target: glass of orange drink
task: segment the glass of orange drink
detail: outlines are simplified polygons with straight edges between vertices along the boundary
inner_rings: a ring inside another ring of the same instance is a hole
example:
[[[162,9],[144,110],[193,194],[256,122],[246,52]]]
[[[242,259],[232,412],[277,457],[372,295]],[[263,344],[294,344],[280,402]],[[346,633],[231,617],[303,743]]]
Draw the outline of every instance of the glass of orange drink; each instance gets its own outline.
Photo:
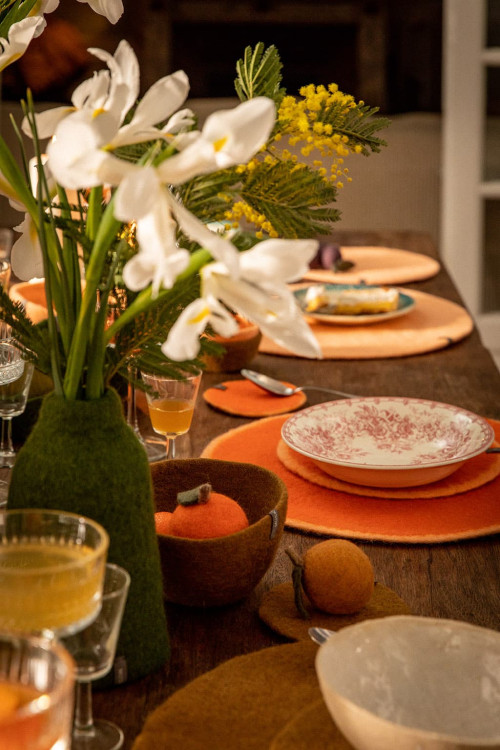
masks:
[[[51,750],[68,748],[71,735],[74,687],[74,663],[72,658],[57,640],[34,636],[0,633],[0,750]]]
[[[177,377],[141,372],[142,379],[148,388],[146,393],[148,408],[152,426],[155,432],[164,436],[166,440],[166,458],[175,458],[175,438],[188,432],[190,428],[202,374],[201,370],[196,369],[189,372],[183,372]]]
[[[105,529],[95,521],[79,515],[55,510],[24,509],[0,511],[0,631],[37,634],[68,635],[82,629],[96,617],[100,608],[109,537]]]

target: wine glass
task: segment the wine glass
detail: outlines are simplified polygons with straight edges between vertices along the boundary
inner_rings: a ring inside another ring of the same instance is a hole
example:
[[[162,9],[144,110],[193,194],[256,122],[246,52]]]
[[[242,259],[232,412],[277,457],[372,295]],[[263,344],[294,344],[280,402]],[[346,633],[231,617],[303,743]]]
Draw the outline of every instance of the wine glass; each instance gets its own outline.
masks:
[[[141,372],[142,379],[149,389],[146,394],[151,422],[155,432],[166,437],[166,459],[175,458],[175,441],[178,436],[187,433],[190,427],[202,374],[201,370],[196,370],[192,372],[183,372],[180,380],[169,376]]]
[[[51,750],[69,747],[73,712],[74,661],[58,641],[34,636],[0,633],[0,750]]]
[[[122,730],[112,722],[100,719],[93,720],[92,705],[92,682],[104,676],[111,670],[115,654],[124,609],[130,584],[130,577],[126,570],[114,564],[106,564],[101,609],[96,619],[83,630],[61,641],[75,661],[76,697],[71,750],[115,750],[122,746],[124,737]]]
[[[101,602],[105,566],[109,537],[104,528],[92,520],[79,515],[55,510],[24,509],[0,511],[0,631],[63,636],[83,628],[97,616]]]
[[[5,467],[10,468],[14,465],[16,456],[12,441],[12,418],[23,413],[25,409],[34,368],[33,363],[25,361],[20,351],[11,338],[1,338],[0,343],[0,416],[2,420],[2,427],[0,447],[0,468]]]
[[[137,367],[130,361],[128,365],[129,379],[127,389],[126,415],[127,423],[133,430],[141,444],[145,449],[149,462],[154,462],[164,458],[165,452],[164,442],[156,435],[144,433],[140,428],[137,411],[136,390],[133,381],[137,379]]]

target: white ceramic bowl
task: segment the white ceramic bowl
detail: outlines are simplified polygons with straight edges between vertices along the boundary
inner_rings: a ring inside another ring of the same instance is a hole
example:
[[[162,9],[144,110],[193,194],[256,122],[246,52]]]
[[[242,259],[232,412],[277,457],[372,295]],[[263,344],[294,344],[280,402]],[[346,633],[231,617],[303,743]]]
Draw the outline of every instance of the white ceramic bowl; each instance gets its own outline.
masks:
[[[493,428],[481,417],[456,406],[419,399],[391,397],[368,397],[333,401],[309,407],[291,416],[282,426],[282,438],[290,448],[310,458],[325,472],[347,482],[374,487],[400,487],[421,485],[440,480],[454,472],[467,460],[481,453],[490,446],[494,438]]]
[[[332,636],[320,647],[316,659],[316,669],[321,690],[327,706],[337,726],[356,750],[472,750],[500,748],[500,633],[458,621],[409,616],[396,616],[366,621],[344,628]]]

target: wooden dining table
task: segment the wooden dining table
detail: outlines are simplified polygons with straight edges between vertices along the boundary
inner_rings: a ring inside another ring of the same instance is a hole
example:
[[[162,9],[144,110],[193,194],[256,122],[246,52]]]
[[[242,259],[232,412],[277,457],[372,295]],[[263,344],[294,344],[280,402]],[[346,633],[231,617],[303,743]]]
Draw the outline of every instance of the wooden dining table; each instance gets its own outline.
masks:
[[[117,722],[125,732],[125,750],[131,748],[149,713],[185,684],[232,657],[288,642],[262,622],[258,615],[258,606],[264,591],[290,579],[290,561],[284,550],[290,546],[300,554],[323,538],[317,535],[286,529],[272,567],[251,595],[239,603],[223,607],[203,609],[166,604],[172,656],[164,668],[134,683],[96,692],[94,698],[95,715]],[[252,368],[297,384],[315,383],[363,396],[382,395],[415,397],[457,405],[487,418],[500,419],[500,375],[490,354],[482,344],[478,331],[474,331],[464,339],[443,349],[415,356],[362,360],[317,360],[260,354],[252,361]],[[433,544],[409,544],[359,540],[358,544],[370,557],[377,577],[401,596],[414,614],[460,620],[500,631],[500,539],[497,534],[464,540]],[[339,232],[333,238],[342,245],[373,245],[398,248],[438,257],[435,245],[429,235],[412,232]],[[249,419],[225,414],[212,408],[199,396],[190,436],[192,456],[197,458],[213,438],[231,429],[249,423]],[[442,267],[434,278],[404,285],[408,289],[417,289],[464,305],[446,269]],[[213,373],[204,373],[200,391],[223,380],[240,378],[239,373]],[[329,397],[310,391],[307,404],[319,403]]]

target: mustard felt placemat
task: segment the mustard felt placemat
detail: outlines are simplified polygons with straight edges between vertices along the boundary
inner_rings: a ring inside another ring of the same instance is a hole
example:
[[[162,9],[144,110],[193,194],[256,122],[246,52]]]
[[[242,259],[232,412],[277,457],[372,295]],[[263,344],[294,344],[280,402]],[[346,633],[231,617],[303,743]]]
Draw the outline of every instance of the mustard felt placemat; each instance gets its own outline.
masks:
[[[269,750],[355,750],[335,725],[323,699],[320,699],[303,708],[295,717],[288,722],[272,741]]]
[[[306,280],[324,283],[336,283],[357,284],[361,283],[389,285],[410,283],[430,278],[436,275],[440,269],[440,265],[438,261],[425,255],[401,249],[373,246],[341,246],[340,250],[343,260],[354,262],[354,268],[344,272],[335,272],[324,269],[311,269],[305,276]]]
[[[451,496],[414,498],[403,501],[376,497],[356,495],[318,486],[289,471],[277,457],[277,446],[281,436],[281,427],[287,416],[277,416],[259,420],[231,430],[212,441],[203,452],[203,457],[249,462],[266,467],[282,478],[288,488],[288,508],[286,526],[315,533],[349,538],[412,543],[436,543],[496,533],[500,531],[500,478],[498,477],[478,488]],[[500,441],[500,422],[489,420],[495,430],[496,439]]]
[[[293,583],[285,582],[274,587],[264,593],[259,606],[259,616],[271,629],[278,633],[294,640],[309,640],[308,628],[313,627],[321,627],[336,631],[346,626],[370,619],[375,619],[388,616],[412,614],[410,608],[393,590],[378,582],[375,585],[373,594],[370,601],[360,612],[350,615],[335,615],[326,613],[313,608],[304,593],[304,604],[311,618],[305,619],[299,615],[295,603]]]
[[[313,663],[318,646],[309,641],[273,647],[232,659],[198,678],[179,690],[148,717],[142,731],[133,744],[133,750],[203,750],[219,748],[226,750],[263,750],[269,746],[275,737],[305,706],[322,699]]]
[[[413,297],[416,303],[414,308],[406,315],[374,324],[354,326],[347,326],[319,323],[309,319],[310,326],[320,345],[323,357],[327,359],[368,359],[402,357],[420,354],[444,348],[464,338],[472,332],[474,325],[472,318],[463,307],[446,299],[418,291],[411,290],[407,293]],[[259,349],[262,353],[289,356],[297,356],[263,335]]]

